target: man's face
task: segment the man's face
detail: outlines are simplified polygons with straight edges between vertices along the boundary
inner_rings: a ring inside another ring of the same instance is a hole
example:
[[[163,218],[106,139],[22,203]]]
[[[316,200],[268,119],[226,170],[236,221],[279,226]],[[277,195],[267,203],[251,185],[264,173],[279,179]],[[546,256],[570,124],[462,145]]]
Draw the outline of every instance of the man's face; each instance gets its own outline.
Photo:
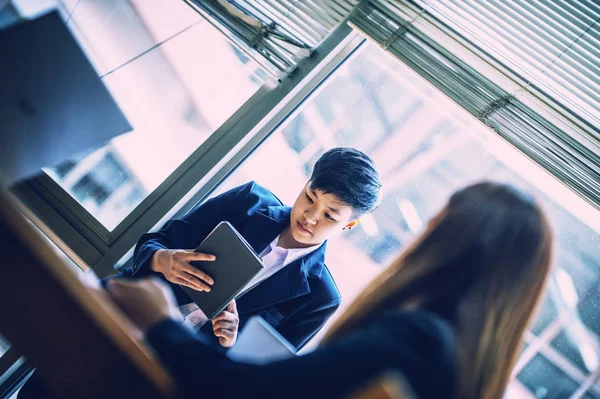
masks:
[[[317,190],[312,190],[309,182],[300,193],[293,206],[290,218],[290,227],[293,239],[300,244],[307,246],[319,244],[323,242],[336,233],[340,231],[351,222],[353,214],[353,209],[349,206],[344,204],[334,195]]]

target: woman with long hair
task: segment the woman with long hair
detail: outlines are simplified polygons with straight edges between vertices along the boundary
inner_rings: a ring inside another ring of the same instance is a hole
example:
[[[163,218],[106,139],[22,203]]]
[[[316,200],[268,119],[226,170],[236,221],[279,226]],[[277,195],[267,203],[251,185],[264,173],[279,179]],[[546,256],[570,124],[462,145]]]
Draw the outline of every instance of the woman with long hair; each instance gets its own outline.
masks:
[[[388,370],[401,371],[419,398],[498,399],[502,397],[521,346],[523,334],[542,297],[551,262],[552,235],[547,219],[532,198],[509,185],[485,182],[473,185],[455,193],[444,208],[431,220],[426,229],[389,267],[366,288],[333,325],[316,350],[309,354],[261,366],[236,363],[199,341],[181,325],[170,318],[174,305],[167,290],[155,281],[110,283],[109,291],[115,300],[142,330],[176,380],[181,397],[216,394],[220,397],[344,397]]]

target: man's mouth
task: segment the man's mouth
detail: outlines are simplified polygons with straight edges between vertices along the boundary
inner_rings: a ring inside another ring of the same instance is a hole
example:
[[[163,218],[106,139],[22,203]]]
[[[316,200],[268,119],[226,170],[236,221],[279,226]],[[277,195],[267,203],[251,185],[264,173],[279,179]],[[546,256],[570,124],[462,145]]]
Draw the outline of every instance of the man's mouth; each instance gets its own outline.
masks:
[[[312,235],[312,232],[305,227],[299,222],[297,220],[297,228],[300,232],[305,234]]]

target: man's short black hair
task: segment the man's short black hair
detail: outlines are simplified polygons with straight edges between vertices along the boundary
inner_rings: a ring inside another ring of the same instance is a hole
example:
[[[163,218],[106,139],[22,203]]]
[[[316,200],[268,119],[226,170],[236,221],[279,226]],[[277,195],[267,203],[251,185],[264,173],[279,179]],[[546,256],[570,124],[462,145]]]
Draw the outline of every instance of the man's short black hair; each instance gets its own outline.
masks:
[[[352,148],[335,148],[328,151],[319,158],[315,165],[309,182],[312,189],[317,189],[336,196],[341,202],[353,208],[355,217],[371,212],[380,204],[382,184],[379,175],[371,158],[362,152]]]

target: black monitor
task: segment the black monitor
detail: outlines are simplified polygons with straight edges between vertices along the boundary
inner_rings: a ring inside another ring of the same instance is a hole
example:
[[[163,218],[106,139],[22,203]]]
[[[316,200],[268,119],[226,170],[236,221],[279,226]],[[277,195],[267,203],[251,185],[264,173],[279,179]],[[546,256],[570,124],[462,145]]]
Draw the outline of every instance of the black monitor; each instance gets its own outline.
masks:
[[[34,20],[27,21],[0,31],[0,185],[7,185],[39,172],[42,167],[53,166],[86,150],[100,147],[113,137],[131,131],[131,126],[73,36],[57,12],[52,12]]]

